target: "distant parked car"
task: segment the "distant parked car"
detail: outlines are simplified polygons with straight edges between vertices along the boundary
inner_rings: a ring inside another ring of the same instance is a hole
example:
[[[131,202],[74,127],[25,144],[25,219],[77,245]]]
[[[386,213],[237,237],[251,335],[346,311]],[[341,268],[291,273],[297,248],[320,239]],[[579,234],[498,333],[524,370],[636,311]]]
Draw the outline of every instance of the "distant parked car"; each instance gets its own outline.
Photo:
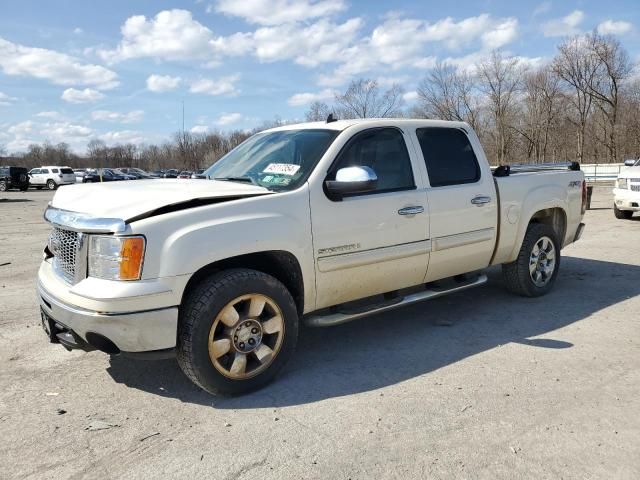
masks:
[[[206,175],[204,175],[204,169],[199,169],[192,173],[191,178],[194,179],[206,179]]]
[[[0,169],[0,191],[6,191],[10,189],[18,189],[25,192],[29,186],[29,181],[28,170],[22,167],[2,166]]]
[[[76,178],[76,183],[82,183],[83,181],[83,179],[87,172],[87,169],[73,169],[74,174]]]
[[[184,171],[180,172],[177,178],[182,179],[190,179],[193,173],[194,172],[188,171]]]
[[[134,176],[137,179],[144,179],[153,178],[150,174],[139,168],[127,167],[128,168],[123,168],[117,169],[117,171],[122,173],[128,175]]]
[[[177,178],[180,172],[176,169],[169,169],[164,172],[163,178]]]
[[[627,167],[640,166],[640,159],[628,159],[624,161],[624,166]]]
[[[640,165],[638,162],[633,166],[622,170],[617,178],[615,186],[613,190],[614,198],[614,214],[617,219],[631,219],[635,212],[640,212]]]
[[[152,178],[163,178],[164,172],[164,170],[157,170],[149,173],[149,174],[151,177]]]
[[[29,173],[29,180],[30,186],[40,189],[45,187],[50,190],[54,190],[63,185],[73,184],[76,183],[76,176],[74,172],[70,167],[54,166],[43,166],[43,167],[32,169]]]
[[[84,176],[83,183],[95,183],[99,182],[122,181],[126,179],[124,175],[119,174],[113,170],[107,168],[103,168],[95,171],[89,172]]]

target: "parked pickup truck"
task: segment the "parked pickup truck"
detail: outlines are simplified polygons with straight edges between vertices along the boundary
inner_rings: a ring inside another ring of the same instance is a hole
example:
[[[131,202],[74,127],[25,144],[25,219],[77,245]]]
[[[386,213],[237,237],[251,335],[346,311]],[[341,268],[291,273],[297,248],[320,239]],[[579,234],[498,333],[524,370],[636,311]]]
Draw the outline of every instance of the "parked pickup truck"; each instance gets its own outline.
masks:
[[[274,377],[295,351],[300,321],[312,326],[329,326],[483,284],[488,279],[481,271],[491,265],[502,264],[505,287],[517,294],[533,298],[550,292],[559,273],[561,249],[581,237],[586,200],[584,177],[577,164],[505,167],[492,171],[474,131],[465,123],[424,120],[357,120],[329,121],[279,127],[254,135],[204,172],[208,180],[164,180],[71,186],[57,192],[44,216],[53,226],[37,279],[43,325],[51,340],[66,347],[139,357],[176,356],[183,371],[195,384],[212,393],[236,394],[258,388]]]

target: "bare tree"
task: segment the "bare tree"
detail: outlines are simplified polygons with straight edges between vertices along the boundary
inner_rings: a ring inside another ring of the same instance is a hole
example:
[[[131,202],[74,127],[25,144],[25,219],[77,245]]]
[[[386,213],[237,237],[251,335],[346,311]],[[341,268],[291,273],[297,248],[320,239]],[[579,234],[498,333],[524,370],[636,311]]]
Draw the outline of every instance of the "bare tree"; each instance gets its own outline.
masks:
[[[577,127],[577,160],[582,162],[585,155],[585,135],[587,124],[592,108],[592,90],[598,75],[598,60],[590,51],[584,37],[576,36],[566,40],[559,45],[557,54],[553,62],[553,68],[555,72],[573,91],[570,97],[575,114],[575,119],[568,116]]]
[[[394,84],[387,90],[383,92],[381,91],[377,81],[368,79],[359,79],[351,82],[344,94],[339,94],[335,95],[335,102],[338,104],[337,113],[340,118],[381,118],[397,116],[401,114],[401,109],[403,102],[402,96],[404,92],[403,88],[399,84]]]
[[[0,144],[0,156],[3,156],[7,154],[7,152],[6,148],[4,144]]]
[[[438,63],[423,80],[417,90],[418,96],[424,115],[428,118],[468,122],[475,130],[478,126],[479,106],[474,84],[475,78],[467,72],[459,71],[452,65],[443,63]]]
[[[516,58],[505,58],[499,51],[493,51],[488,59],[477,65],[480,89],[485,93],[493,124],[493,132],[495,148],[495,156],[497,164],[503,164],[507,159],[511,140],[510,117],[514,112],[515,105],[518,100],[517,96],[521,88],[521,78],[523,71]]]
[[[332,112],[328,105],[324,102],[318,101],[314,101],[309,107],[309,108],[305,114],[305,119],[309,122],[320,121],[324,121],[328,116]]]

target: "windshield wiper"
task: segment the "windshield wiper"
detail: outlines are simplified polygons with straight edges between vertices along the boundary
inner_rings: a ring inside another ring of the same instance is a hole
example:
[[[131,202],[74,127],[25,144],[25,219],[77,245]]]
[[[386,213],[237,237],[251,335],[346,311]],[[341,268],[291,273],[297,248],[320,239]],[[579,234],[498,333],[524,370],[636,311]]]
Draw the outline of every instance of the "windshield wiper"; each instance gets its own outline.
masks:
[[[223,181],[232,181],[237,182],[250,183],[254,185],[258,185],[258,184],[252,177],[246,176],[232,176],[228,177],[214,177],[214,180]]]

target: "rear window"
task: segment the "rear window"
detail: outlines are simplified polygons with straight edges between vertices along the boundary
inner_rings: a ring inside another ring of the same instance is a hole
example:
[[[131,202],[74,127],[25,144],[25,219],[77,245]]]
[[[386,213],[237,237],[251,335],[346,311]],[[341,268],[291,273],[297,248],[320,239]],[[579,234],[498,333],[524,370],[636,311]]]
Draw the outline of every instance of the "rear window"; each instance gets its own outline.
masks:
[[[462,130],[451,128],[430,127],[417,129],[416,132],[426,165],[431,186],[435,187],[460,184],[475,183],[480,179],[480,169],[474,151],[466,135]]]
[[[74,173],[72,169],[70,168],[61,168],[60,171],[61,173],[66,174],[72,174]]]

